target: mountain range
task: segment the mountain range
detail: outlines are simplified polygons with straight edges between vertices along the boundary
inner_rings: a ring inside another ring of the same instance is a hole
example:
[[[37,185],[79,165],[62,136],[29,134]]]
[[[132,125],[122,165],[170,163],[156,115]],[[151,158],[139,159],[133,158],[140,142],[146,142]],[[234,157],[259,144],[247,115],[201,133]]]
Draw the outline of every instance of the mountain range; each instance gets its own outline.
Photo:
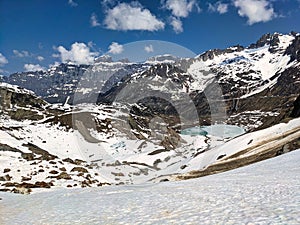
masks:
[[[300,37],[298,33],[292,32],[288,34],[265,34],[255,43],[247,47],[238,45],[222,50],[218,49],[210,50],[193,58],[180,58],[169,55],[156,56],[142,63],[134,63],[127,60],[115,62],[107,56],[100,57],[91,65],[78,65],[67,63],[54,66],[46,71],[24,72],[12,74],[1,78],[0,89],[0,165],[0,190],[18,193],[28,193],[35,188],[49,188],[53,186],[61,186],[71,188],[120,184],[153,183],[163,181],[189,179],[229,170],[279,155],[300,148]]]

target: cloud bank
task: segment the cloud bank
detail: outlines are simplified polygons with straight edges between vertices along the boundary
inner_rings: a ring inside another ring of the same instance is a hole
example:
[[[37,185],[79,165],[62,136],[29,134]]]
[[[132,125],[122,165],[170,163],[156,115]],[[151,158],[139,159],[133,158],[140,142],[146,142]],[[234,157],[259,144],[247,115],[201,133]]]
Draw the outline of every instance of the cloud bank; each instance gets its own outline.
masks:
[[[109,47],[109,53],[116,54],[121,54],[124,50],[123,46],[117,43],[118,42],[113,42]]]
[[[8,61],[5,56],[1,53],[0,54],[0,66],[3,66],[8,63]]]
[[[183,32],[183,25],[181,20],[175,17],[171,17],[171,21],[170,23],[173,28],[173,29],[177,34]]]
[[[14,55],[17,57],[23,58],[24,57],[30,57],[30,53],[27,51],[23,51],[13,50]]]
[[[164,29],[165,24],[161,21],[157,19],[155,15],[152,14],[148,9],[144,9],[138,2],[134,2],[129,4],[125,3],[120,3],[112,9],[108,9],[105,18],[104,23],[107,29],[127,31],[128,30],[137,30],[156,31]]]
[[[92,27],[96,27],[101,25],[98,21],[97,17],[95,13],[93,13],[90,18],[90,23]]]
[[[209,4],[209,11],[214,12],[218,12],[220,14],[224,14],[228,12],[228,4],[224,3],[223,3],[220,1],[219,1],[214,4],[209,3],[208,6]]]
[[[25,71],[29,72],[30,71],[42,71],[46,69],[38,64],[25,64],[24,67]]]
[[[276,12],[275,14],[274,9],[271,4],[271,3],[266,0],[234,0],[233,3],[236,8],[238,8],[238,13],[241,17],[245,17],[249,20],[246,22],[250,25],[261,22],[266,22],[271,20],[276,17]]]
[[[200,9],[195,0],[189,0],[191,1],[183,0],[168,0],[164,3],[166,9],[171,10],[173,16],[185,18],[189,16],[189,15],[195,7],[199,9]]]
[[[71,48],[72,49],[68,50],[62,46],[57,47],[56,49],[59,53],[57,56],[61,58],[61,60],[63,63],[67,62],[71,62],[77,64],[92,64],[94,61],[96,56],[100,55],[99,54],[98,52],[91,52],[89,47],[85,44],[76,42],[71,45]]]
[[[68,0],[68,4],[73,7],[79,6],[78,5],[78,4],[72,0]]]
[[[187,18],[189,15],[195,8],[200,12],[200,8],[197,3],[196,0],[165,0],[167,1],[162,1],[163,7],[164,8],[168,10],[170,10],[172,15],[170,20],[170,24],[175,32],[175,33],[179,33],[183,32],[183,25],[181,19],[182,18]]]

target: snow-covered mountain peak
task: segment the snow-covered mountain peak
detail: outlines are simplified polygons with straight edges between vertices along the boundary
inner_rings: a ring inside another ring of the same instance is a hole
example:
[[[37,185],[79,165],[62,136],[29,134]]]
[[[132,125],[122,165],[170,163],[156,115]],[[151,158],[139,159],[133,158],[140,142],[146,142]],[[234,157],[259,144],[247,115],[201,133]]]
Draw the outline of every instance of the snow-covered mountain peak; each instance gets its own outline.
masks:
[[[187,71],[194,77],[196,82],[192,85],[191,90],[196,90],[200,87],[205,88],[205,84],[209,84],[212,79],[218,78],[220,83],[235,83],[236,87],[240,93],[248,94],[259,86],[263,90],[275,83],[279,74],[294,64],[290,62],[294,60],[291,56],[297,54],[295,51],[286,52],[293,44],[297,38],[297,36],[290,34],[283,35],[285,34],[273,33],[275,34],[265,34],[255,43],[246,48],[240,46],[236,46],[222,50],[217,49],[208,51],[196,58]],[[294,49],[298,49],[297,45],[296,45]],[[206,76],[205,74],[210,74],[210,76]],[[208,73],[203,71],[209,71]]]
[[[112,57],[109,55],[103,55],[95,59],[95,63],[102,62],[113,62]]]
[[[181,59],[176,56],[175,56],[168,54],[163,54],[165,55],[161,55],[150,57],[145,63],[153,64],[164,63],[174,63],[180,60]]]

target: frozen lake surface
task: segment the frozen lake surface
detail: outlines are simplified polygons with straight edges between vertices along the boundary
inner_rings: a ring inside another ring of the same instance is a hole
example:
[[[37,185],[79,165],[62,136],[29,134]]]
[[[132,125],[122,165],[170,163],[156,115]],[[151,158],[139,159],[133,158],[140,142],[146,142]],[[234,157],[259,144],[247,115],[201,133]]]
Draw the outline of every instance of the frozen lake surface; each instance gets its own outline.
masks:
[[[239,126],[222,124],[215,124],[217,125],[195,127],[189,128],[182,130],[181,134],[186,135],[193,135],[193,136],[197,135],[201,135],[206,136],[204,135],[209,135],[217,137],[226,138],[232,138],[236,137],[245,133],[245,130]]]
[[[180,182],[171,182],[130,186],[116,186],[82,189],[58,189],[45,191],[28,195],[19,195],[7,193],[0,193],[0,224],[250,224],[300,224],[300,218],[299,214],[300,208],[300,150],[298,150],[278,157],[224,173]]]

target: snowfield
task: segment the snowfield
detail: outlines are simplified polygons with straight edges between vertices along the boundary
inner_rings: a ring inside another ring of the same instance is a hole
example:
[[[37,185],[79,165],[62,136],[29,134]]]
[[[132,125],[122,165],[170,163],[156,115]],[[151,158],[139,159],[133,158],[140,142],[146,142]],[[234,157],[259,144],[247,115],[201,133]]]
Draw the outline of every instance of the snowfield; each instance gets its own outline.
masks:
[[[292,152],[242,168],[219,174],[186,181],[127,186],[117,186],[83,189],[55,189],[45,192],[36,192],[30,195],[18,195],[7,193],[0,193],[1,202],[0,209],[0,224],[250,224],[300,224],[300,218],[299,214],[300,208],[300,149]]]

